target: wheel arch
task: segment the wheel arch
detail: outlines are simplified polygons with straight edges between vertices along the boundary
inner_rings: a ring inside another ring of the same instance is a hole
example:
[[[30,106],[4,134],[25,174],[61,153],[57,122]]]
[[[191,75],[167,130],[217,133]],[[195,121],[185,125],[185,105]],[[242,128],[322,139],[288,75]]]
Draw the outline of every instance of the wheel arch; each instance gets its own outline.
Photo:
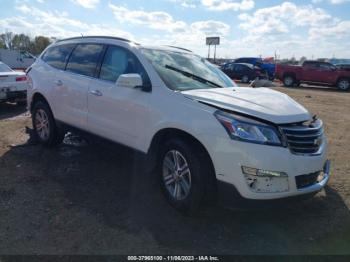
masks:
[[[206,162],[211,170],[212,177],[210,178],[209,185],[209,195],[216,196],[217,190],[217,185],[215,168],[212,160],[208,151],[201,141],[200,141],[195,137],[189,133],[183,130],[176,128],[165,128],[158,131],[153,137],[150,146],[148,150],[148,157],[149,157],[152,169],[156,167],[158,155],[162,144],[169,139],[174,138],[178,138],[182,139],[186,142],[196,147],[202,155],[202,156],[206,158]]]
[[[294,80],[298,80],[296,78],[296,73],[294,72],[285,72],[282,77],[282,81],[285,77],[289,76],[294,78]]]
[[[36,92],[32,97],[31,102],[29,106],[30,106],[30,111],[32,111],[33,107],[34,106],[36,102],[41,101],[42,101],[48,104],[49,105],[48,101],[47,100],[44,96],[44,95],[39,92]]]
[[[337,78],[336,84],[338,84],[338,82],[345,79],[346,80],[350,81],[350,77],[340,76]]]

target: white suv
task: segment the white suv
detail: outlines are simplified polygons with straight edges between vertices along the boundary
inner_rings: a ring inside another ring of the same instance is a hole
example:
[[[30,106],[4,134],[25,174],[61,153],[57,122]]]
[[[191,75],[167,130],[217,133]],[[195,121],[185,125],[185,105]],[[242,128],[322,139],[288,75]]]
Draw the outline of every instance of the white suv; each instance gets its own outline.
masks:
[[[194,211],[211,196],[225,197],[226,202],[235,201],[239,195],[245,199],[266,200],[316,193],[325,186],[329,178],[329,162],[326,157],[327,145],[322,121],[310,115],[308,111],[285,94],[265,88],[256,89],[239,87],[222,72],[203,58],[187,50],[174,47],[149,47],[140,45],[124,39],[109,37],[80,37],[58,41],[45,50],[28,72],[30,87],[28,91],[28,102],[33,120],[33,126],[40,141],[49,147],[61,142],[65,131],[71,127],[120,143],[147,154],[154,160],[165,195],[171,204],[180,210]]]

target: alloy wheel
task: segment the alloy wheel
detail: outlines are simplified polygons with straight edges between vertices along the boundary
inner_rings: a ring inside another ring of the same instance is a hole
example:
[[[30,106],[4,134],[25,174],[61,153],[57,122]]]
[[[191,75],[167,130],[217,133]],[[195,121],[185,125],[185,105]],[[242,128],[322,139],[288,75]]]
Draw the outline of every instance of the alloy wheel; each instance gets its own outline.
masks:
[[[171,150],[165,154],[163,161],[163,170],[162,172],[163,176],[163,180],[165,187],[168,192],[175,200],[179,201],[186,199],[190,192],[191,188],[191,174],[189,166],[187,161],[183,155],[179,151],[175,150]]]
[[[349,89],[349,85],[350,85],[349,81],[345,80],[341,80],[338,85],[339,89],[343,90],[347,90]]]
[[[46,140],[48,140],[50,133],[50,128],[48,115],[46,113],[43,109],[38,109],[35,114],[35,119],[34,124],[35,122],[35,127],[37,134],[40,138],[41,139],[45,141]]]
[[[291,77],[286,77],[284,80],[284,84],[288,86],[291,86],[293,83],[293,78]]]

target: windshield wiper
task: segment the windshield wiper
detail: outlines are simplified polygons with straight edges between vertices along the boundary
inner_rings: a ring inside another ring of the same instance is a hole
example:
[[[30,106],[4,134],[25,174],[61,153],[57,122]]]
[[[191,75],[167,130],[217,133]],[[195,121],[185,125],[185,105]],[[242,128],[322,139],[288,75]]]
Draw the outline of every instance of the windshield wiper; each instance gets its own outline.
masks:
[[[187,77],[200,82],[203,83],[211,84],[212,85],[219,88],[223,88],[222,86],[218,84],[201,77],[193,74],[189,72],[185,71],[182,70],[175,67],[169,65],[165,65],[165,68],[169,69],[182,74],[183,75]]]

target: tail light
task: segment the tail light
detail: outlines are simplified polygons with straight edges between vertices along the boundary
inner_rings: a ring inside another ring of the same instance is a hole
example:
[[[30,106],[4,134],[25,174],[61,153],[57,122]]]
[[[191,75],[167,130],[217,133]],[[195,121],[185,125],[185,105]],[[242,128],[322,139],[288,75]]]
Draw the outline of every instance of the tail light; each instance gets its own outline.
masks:
[[[16,82],[18,82],[27,81],[27,77],[26,76],[22,76],[20,77],[16,77]]]

